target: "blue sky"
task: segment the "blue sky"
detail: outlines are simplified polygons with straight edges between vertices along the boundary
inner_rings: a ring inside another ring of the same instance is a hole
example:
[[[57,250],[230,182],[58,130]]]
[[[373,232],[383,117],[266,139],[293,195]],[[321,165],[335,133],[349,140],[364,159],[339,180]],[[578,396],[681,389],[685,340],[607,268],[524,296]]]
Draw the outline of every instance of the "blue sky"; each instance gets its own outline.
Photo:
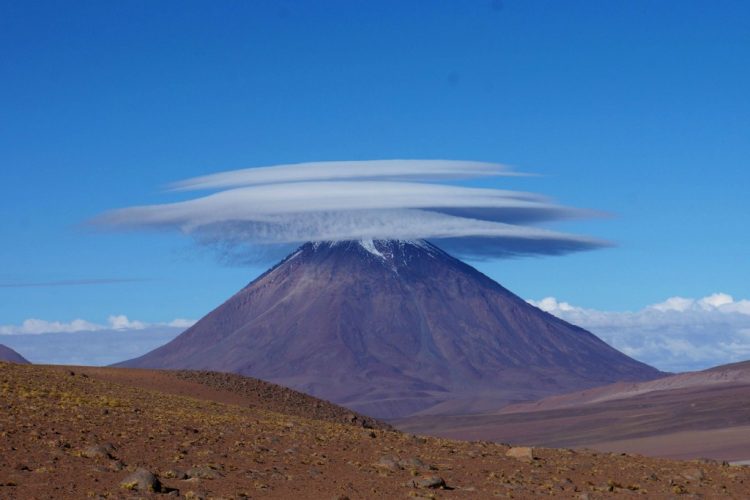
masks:
[[[477,263],[480,269],[526,299],[553,296],[582,307],[613,311],[636,310],[674,296],[701,298],[717,292],[748,299],[750,111],[750,4],[743,2],[410,1],[240,2],[33,2],[0,0],[0,275],[0,325],[19,324],[29,317],[61,322],[81,318],[102,324],[114,313],[154,324],[202,316],[263,270],[225,266],[181,236],[158,233],[105,233],[93,231],[82,222],[110,208],[185,199],[185,194],[162,192],[167,183],[222,170],[302,161],[395,158],[449,158],[507,163],[542,176],[481,181],[488,185],[544,193],[566,204],[613,212],[611,219],[568,222],[551,227],[615,241],[618,247],[560,257],[529,258]],[[38,286],[56,281],[109,280],[113,283]]]

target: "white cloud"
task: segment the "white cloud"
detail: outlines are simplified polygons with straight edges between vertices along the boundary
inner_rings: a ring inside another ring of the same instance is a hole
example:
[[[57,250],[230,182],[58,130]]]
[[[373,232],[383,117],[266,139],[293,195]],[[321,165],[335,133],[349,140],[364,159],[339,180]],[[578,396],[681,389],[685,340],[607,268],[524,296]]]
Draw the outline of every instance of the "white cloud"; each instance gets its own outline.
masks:
[[[365,162],[323,162],[248,169],[205,176],[175,184],[178,189],[222,188],[226,190],[182,202],[126,208],[105,213],[92,222],[101,226],[119,228],[154,228],[179,231],[193,236],[197,241],[223,250],[262,246],[297,244],[309,241],[334,241],[364,239],[431,239],[463,256],[554,255],[606,246],[607,242],[528,226],[547,221],[596,216],[595,212],[559,205],[542,196],[532,193],[441,184],[447,179],[492,175],[513,175],[509,168],[489,163],[436,160],[381,160]]]
[[[166,322],[166,326],[177,328],[188,328],[197,322],[193,320],[181,318],[177,318],[167,323]]]
[[[134,329],[142,329],[146,327],[145,323],[138,321],[132,321],[128,319],[126,315],[110,315],[108,319],[109,326],[113,329],[117,330]]]
[[[20,353],[33,363],[102,366],[134,358],[152,350],[168,342],[181,333],[182,329],[165,326],[151,326],[141,329],[119,330],[108,329],[97,331],[85,331],[50,333],[42,333],[34,335],[7,335],[0,338],[0,342]]]
[[[106,324],[99,324],[81,319],[75,319],[69,322],[40,320],[33,318],[25,320],[19,325],[0,325],[0,335],[37,335],[51,333],[68,333],[110,331],[124,331],[141,330],[154,327],[164,327],[185,329],[193,325],[196,321],[187,319],[178,318],[168,322],[158,323],[149,323],[136,320],[130,320],[126,315],[110,315]]]
[[[552,297],[547,297],[539,301],[528,300],[528,302],[544,311],[552,313],[556,311],[566,312],[573,311],[575,308],[566,302],[558,302],[556,298]]]
[[[717,306],[721,311],[728,312],[734,312],[746,315],[750,315],[750,300],[741,300],[739,301],[732,301],[727,303],[723,303]]]
[[[727,294],[721,293],[716,293],[709,296],[703,298],[698,301],[698,304],[705,309],[720,308],[726,305],[730,305],[734,303],[734,300],[732,296]]]
[[[724,293],[714,293],[714,294],[698,299],[679,297],[672,297],[663,302],[650,306],[652,309],[664,312],[667,311],[676,311],[680,312],[702,310],[707,311],[736,312],[742,314],[750,315],[750,300],[744,300],[735,301],[732,296]]]
[[[552,297],[548,297],[538,301],[531,300],[527,301],[547,312],[591,331],[618,349],[642,361],[668,371],[681,371],[703,369],[712,366],[750,359],[750,300],[736,300],[730,295],[719,293],[702,298],[672,297],[634,312],[621,312],[603,311],[575,306]]]
[[[665,311],[677,311],[682,312],[690,308],[694,305],[695,301],[691,299],[680,297],[671,297],[663,302],[649,306],[652,309],[664,312]]]
[[[223,172],[194,178],[174,183],[171,187],[176,190],[211,189],[253,185],[308,181],[355,179],[440,179],[527,175],[515,172],[506,165],[472,161],[430,160],[371,160],[369,161],[337,161],[300,163],[251,168]]]
[[[20,325],[0,325],[0,334],[29,334],[52,333],[87,331],[93,331],[102,329],[105,327],[80,319],[75,319],[70,322],[50,321],[32,318],[24,320]]]

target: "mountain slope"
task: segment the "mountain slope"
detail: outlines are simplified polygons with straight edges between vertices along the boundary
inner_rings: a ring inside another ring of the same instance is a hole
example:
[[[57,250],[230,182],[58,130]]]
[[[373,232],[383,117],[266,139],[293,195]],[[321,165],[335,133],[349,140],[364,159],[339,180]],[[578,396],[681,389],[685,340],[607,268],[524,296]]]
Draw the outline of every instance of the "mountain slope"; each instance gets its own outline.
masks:
[[[573,447],[584,446],[607,451],[640,453],[675,458],[689,458],[708,457],[725,460],[750,460],[750,414],[747,403],[750,398],[750,362],[720,366],[704,371],[680,374],[642,383],[620,383],[547,398],[534,402],[507,406],[495,413],[442,417],[414,417],[395,422],[396,427],[404,430],[456,438],[496,440],[518,444]]]
[[[533,307],[481,273],[424,241],[366,241],[330,243],[308,243],[247,286],[174,340],[143,356],[120,364],[125,367],[206,369],[237,372],[295,388],[376,417],[397,417],[430,410],[436,412],[473,411],[622,380],[645,380],[658,377],[660,372],[613,349],[592,334]]]
[[[542,411],[566,408],[573,408],[604,403],[611,401],[641,397],[651,393],[664,393],[668,391],[691,393],[696,391],[720,389],[725,386],[741,387],[746,386],[750,387],[750,361],[717,366],[703,371],[689,372],[669,376],[655,380],[637,383],[628,383],[622,382],[573,393],[549,397],[536,402],[516,404],[504,408],[499,412],[505,414],[532,411]]]
[[[23,364],[27,364],[31,363],[14,350],[0,343],[0,361],[10,362],[14,363]]]

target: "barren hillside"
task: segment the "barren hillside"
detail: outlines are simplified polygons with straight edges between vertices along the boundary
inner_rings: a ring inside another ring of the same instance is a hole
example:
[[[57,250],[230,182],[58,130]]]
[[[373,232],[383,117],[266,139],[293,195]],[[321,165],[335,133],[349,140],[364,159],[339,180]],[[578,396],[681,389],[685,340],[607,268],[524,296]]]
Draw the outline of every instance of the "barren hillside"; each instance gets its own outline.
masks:
[[[357,422],[341,423],[332,406],[330,420],[321,414],[308,418],[273,395],[266,409],[260,392],[249,395],[240,381],[221,382],[223,376],[123,370],[0,364],[0,498],[127,498],[170,494],[188,498],[403,498],[414,496],[445,498],[533,497],[550,494],[573,498],[601,493],[640,494],[663,497],[685,492],[715,497],[728,493],[737,498],[745,493],[750,476],[749,469],[708,462],[684,462],[563,449],[512,450],[518,457],[508,456],[508,445],[419,437],[386,429],[370,429]],[[143,491],[150,486],[162,493]]]

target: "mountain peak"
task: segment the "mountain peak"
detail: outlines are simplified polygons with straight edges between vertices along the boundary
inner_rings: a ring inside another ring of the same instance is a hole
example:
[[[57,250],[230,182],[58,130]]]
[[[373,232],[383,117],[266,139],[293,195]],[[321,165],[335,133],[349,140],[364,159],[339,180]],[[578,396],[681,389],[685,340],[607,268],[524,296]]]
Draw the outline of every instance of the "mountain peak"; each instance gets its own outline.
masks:
[[[323,241],[306,243],[296,252],[289,257],[290,259],[301,255],[315,256],[323,256],[350,254],[390,264],[394,269],[407,265],[416,258],[447,256],[442,250],[425,240],[381,239],[360,239],[358,240]]]
[[[590,333],[535,308],[488,277],[424,240],[364,240],[308,242],[165,346],[122,365],[130,367],[216,369],[249,375],[298,389],[370,415],[388,418],[401,417],[419,412],[453,413],[459,408],[469,412],[489,410],[511,402],[532,399],[622,380],[640,381],[658,377],[661,373],[620,353]]]

